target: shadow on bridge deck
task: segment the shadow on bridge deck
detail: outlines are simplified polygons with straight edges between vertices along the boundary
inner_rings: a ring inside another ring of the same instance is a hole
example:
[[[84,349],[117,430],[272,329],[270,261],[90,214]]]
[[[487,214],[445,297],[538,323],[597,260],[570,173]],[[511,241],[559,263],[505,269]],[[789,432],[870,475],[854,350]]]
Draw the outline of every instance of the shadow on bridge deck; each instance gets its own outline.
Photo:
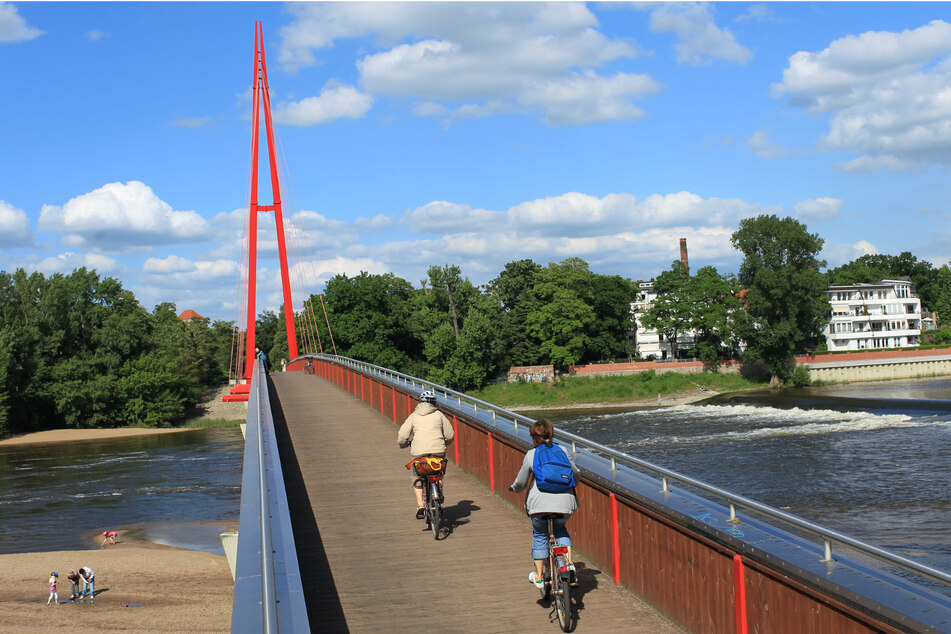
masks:
[[[368,405],[321,378],[299,372],[272,374],[271,404],[278,437],[309,619],[314,631],[334,632],[429,631],[456,632],[522,632],[557,631],[557,623],[549,624],[549,609],[529,582],[531,527],[525,515],[487,490],[479,481],[451,465],[446,479],[445,515],[453,530],[438,542],[415,517],[415,505],[405,464],[410,458],[408,451],[397,449],[397,426]],[[577,556],[580,584],[572,599],[578,614],[577,631],[662,633],[680,631],[650,607],[614,585],[608,575]]]

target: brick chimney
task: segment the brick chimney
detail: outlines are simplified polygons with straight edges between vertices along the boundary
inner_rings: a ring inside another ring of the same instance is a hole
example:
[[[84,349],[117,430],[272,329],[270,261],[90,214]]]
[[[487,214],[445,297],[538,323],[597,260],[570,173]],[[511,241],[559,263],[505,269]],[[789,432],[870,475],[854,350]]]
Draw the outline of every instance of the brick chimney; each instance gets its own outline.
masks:
[[[688,257],[687,248],[687,242],[686,238],[680,238],[680,247],[681,261],[685,268],[689,271]]]

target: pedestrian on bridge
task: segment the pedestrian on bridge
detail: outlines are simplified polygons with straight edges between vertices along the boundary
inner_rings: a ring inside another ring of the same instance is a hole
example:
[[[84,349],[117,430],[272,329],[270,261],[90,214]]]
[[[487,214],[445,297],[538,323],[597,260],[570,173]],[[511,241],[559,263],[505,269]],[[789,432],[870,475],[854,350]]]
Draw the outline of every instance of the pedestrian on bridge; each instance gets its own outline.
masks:
[[[411,455],[415,458],[426,456],[445,457],[447,444],[454,439],[454,430],[449,420],[435,407],[436,399],[435,391],[426,389],[419,395],[420,402],[398,430],[398,444],[400,448],[410,447]],[[417,507],[416,518],[421,520],[424,516],[423,485],[414,465],[410,470],[412,476],[414,493]]]

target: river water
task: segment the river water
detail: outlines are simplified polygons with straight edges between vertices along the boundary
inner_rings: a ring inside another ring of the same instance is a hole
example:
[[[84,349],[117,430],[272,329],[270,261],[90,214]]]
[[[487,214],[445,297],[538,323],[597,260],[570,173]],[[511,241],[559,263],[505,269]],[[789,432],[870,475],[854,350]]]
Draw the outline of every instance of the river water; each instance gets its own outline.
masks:
[[[951,571],[951,378],[789,390],[778,394],[767,391],[717,397],[692,405],[622,411],[568,412],[546,413],[556,426],[653,463],[787,511],[945,571]]]
[[[0,446],[0,554],[79,549],[88,547],[91,535],[120,527],[132,527],[136,537],[150,541],[223,554],[219,538],[221,523],[237,523],[240,506],[240,487],[244,444],[239,428],[141,436],[108,440],[94,440],[38,445]]]

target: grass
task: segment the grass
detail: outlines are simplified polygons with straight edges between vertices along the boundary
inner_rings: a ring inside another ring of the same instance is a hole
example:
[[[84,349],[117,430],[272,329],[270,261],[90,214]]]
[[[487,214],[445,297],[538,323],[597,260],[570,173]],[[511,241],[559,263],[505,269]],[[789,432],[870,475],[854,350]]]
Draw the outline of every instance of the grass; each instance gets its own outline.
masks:
[[[205,418],[197,418],[184,421],[183,427],[193,429],[213,429],[237,427],[247,421],[240,419],[227,419]]]
[[[765,383],[748,379],[736,373],[720,374],[709,373],[695,374],[666,373],[654,375],[649,371],[634,375],[590,377],[565,377],[554,383],[513,383],[490,385],[480,390],[470,392],[471,396],[502,406],[541,406],[546,407],[590,403],[620,403],[655,398],[659,392],[662,396],[685,391],[696,391],[701,384],[716,392],[739,391],[762,387]]]

